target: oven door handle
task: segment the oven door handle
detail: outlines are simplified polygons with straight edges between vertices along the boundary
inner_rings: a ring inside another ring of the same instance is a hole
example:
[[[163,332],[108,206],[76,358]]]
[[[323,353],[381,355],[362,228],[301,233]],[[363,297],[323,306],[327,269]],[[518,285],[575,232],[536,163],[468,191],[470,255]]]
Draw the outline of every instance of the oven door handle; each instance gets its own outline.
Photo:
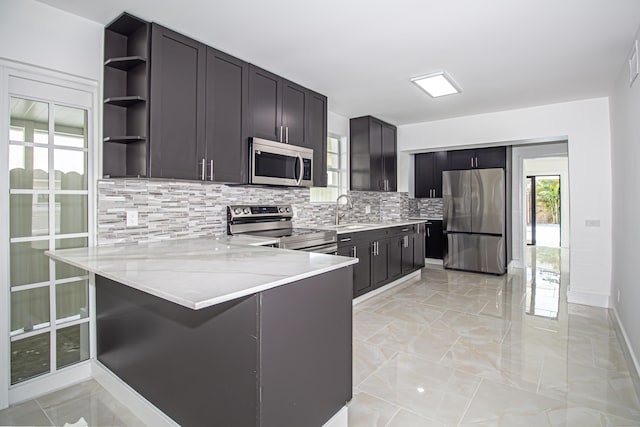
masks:
[[[296,186],[300,186],[303,177],[304,167],[303,160],[302,156],[298,153],[297,156],[299,164],[299,168],[298,173],[299,171],[299,176],[297,180],[296,181]]]
[[[333,254],[333,255],[337,254],[337,250],[338,248],[336,243],[335,242],[333,243],[305,248],[300,249],[300,250],[308,252],[327,254]]]

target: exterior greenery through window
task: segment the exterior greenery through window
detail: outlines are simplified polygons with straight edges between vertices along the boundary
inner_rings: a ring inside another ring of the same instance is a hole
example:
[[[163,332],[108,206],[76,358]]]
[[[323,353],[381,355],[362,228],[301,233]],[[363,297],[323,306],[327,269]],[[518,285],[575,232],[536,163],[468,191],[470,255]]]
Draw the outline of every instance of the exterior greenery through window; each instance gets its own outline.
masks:
[[[347,138],[339,135],[329,135],[327,142],[327,188],[315,187],[310,190],[310,201],[313,203],[334,203],[339,195],[348,192],[348,186]]]

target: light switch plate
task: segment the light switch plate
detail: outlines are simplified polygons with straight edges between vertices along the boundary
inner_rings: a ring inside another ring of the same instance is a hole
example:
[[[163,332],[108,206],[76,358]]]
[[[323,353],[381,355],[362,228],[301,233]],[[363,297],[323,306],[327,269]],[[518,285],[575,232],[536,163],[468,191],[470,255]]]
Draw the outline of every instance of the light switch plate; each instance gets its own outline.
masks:
[[[370,205],[366,205],[365,208],[365,214],[370,214],[371,212],[371,207]]]
[[[292,214],[293,218],[297,218],[298,216],[297,208],[295,206],[293,207],[292,208]]]
[[[126,226],[129,227],[133,227],[138,226],[139,223],[138,218],[138,211],[136,210],[127,210],[126,213]]]
[[[592,220],[585,220],[585,226],[588,227],[600,227],[600,220],[594,219],[590,219]]]

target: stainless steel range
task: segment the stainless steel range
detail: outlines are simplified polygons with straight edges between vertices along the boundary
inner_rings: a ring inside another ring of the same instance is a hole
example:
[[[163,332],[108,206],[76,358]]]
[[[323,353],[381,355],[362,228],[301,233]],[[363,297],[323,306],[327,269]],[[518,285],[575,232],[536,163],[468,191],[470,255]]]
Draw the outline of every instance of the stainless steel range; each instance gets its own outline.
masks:
[[[337,235],[336,231],[301,228],[294,228],[292,224],[293,212],[291,205],[271,205],[267,206],[259,205],[235,205],[227,207],[227,230],[229,235],[242,235],[240,234],[277,238],[279,248],[330,254],[337,254]]]

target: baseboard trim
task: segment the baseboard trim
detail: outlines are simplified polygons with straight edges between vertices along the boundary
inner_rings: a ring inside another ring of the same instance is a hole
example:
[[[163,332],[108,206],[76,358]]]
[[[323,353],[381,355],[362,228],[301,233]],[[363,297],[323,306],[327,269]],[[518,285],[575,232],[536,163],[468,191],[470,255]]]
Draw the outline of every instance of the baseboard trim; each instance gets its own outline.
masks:
[[[443,260],[439,259],[427,258],[425,258],[425,264],[427,264],[431,267],[432,266],[438,266],[443,267]]]
[[[100,362],[94,359],[91,366],[94,379],[123,405],[130,410],[146,425],[157,427],[179,427],[179,425],[164,413],[118,377]]]
[[[92,374],[91,364],[89,360],[73,366],[67,367],[65,369],[12,386],[9,390],[9,405],[12,405],[33,399],[46,394],[54,392],[90,379]]]
[[[599,294],[587,292],[573,291],[569,290],[567,293],[567,300],[569,303],[585,305],[593,306],[603,308],[610,308],[610,295]]]
[[[416,270],[418,271],[413,272],[379,288],[353,299],[353,304],[354,306],[380,294],[398,286],[409,280],[415,279],[421,277],[421,270]]]
[[[348,410],[347,406],[343,406],[334,416],[323,425],[323,427],[348,427]]]
[[[633,369],[631,369],[631,375],[637,396],[640,397],[640,363],[634,352],[625,329],[621,321],[617,310],[615,306],[609,309],[614,315],[615,322],[614,323],[614,328],[622,345],[623,352],[628,363]]]

